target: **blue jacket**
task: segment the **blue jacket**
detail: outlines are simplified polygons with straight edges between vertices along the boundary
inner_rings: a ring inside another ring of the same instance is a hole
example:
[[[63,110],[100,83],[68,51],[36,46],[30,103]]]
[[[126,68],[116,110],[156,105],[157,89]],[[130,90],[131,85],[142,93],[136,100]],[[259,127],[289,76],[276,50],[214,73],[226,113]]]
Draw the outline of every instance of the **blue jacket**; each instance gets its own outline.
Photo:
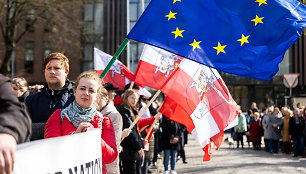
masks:
[[[48,89],[46,85],[40,92],[30,95],[26,98],[26,105],[33,124],[32,125],[32,135],[31,140],[42,139],[43,139],[44,126],[47,121],[54,111],[65,108],[71,103],[74,101],[73,88],[73,83],[68,80],[66,80],[66,82],[64,86],[61,90],[54,90]]]

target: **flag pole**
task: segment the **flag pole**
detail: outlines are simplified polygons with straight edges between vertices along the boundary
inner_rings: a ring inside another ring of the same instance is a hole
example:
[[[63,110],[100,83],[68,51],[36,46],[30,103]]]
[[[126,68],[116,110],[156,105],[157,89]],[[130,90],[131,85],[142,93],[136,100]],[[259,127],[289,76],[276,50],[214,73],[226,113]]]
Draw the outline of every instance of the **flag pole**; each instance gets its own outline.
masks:
[[[128,43],[129,41],[126,37],[122,43],[119,48],[114,55],[111,60],[103,71],[100,76],[101,80],[103,80],[103,79],[106,75],[114,63],[122,52]]]
[[[150,128],[148,132],[146,137],[145,138],[145,143],[147,141],[153,129],[153,127],[155,124],[159,119],[156,118],[160,118],[161,113],[159,111],[157,115],[159,116],[155,117],[155,119]]]
[[[138,121],[140,118],[148,108],[150,106],[160,93],[162,91],[158,90],[152,98],[147,105],[142,111],[139,115],[133,122],[128,129],[131,130]]]
[[[130,85],[129,89],[133,89],[134,83],[134,82],[133,80],[130,84]]]
[[[153,102],[161,92],[159,89],[152,98],[147,105],[142,111],[136,118],[133,122],[128,129],[130,131],[135,125],[139,120],[144,113]],[[125,137],[121,139],[121,143],[122,142]]]

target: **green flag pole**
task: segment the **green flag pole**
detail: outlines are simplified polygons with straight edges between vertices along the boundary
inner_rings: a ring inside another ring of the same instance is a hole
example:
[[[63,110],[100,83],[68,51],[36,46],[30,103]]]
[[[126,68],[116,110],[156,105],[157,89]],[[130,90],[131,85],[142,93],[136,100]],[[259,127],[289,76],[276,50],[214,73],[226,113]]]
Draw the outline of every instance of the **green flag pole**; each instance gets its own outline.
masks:
[[[123,42],[120,46],[119,48],[114,55],[111,60],[103,71],[100,76],[101,80],[103,80],[103,79],[106,75],[114,63],[122,52],[128,43],[129,41],[126,37]]]

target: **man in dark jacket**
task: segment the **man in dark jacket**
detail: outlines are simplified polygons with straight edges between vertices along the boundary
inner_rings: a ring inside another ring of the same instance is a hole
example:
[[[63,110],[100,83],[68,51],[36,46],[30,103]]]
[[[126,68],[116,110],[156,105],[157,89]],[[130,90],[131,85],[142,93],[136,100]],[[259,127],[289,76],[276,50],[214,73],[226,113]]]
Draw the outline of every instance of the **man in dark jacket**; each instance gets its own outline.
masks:
[[[31,129],[31,120],[26,112],[23,104],[19,102],[16,96],[13,91],[9,78],[6,77],[0,74],[0,115],[0,174],[6,173],[7,174],[11,173],[13,168],[14,162],[14,154],[16,147],[16,143],[20,143],[24,142],[29,138]]]
[[[294,157],[298,157],[296,156],[298,155],[304,156],[304,142],[303,131],[305,128],[305,121],[303,117],[304,116],[300,116],[300,112],[298,108],[295,108],[294,111],[294,116],[290,118],[289,123],[289,136],[294,142],[294,148],[293,146],[294,152]]]
[[[26,98],[26,105],[31,118],[33,123],[32,126],[32,133],[31,140],[43,139],[44,135],[44,128],[45,124],[54,111],[58,109],[62,109],[68,106],[74,100],[73,89],[73,84],[67,78],[69,71],[69,61],[67,57],[60,53],[51,53],[45,58],[43,67],[44,69],[44,74],[47,85],[39,92],[31,95]]]

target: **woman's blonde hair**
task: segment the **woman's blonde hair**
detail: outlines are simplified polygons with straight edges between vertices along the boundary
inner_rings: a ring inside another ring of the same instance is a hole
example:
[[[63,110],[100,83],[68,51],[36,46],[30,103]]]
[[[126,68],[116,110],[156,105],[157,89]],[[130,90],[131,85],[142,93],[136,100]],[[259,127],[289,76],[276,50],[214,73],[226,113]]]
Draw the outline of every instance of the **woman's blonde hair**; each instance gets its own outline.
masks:
[[[26,92],[28,89],[28,84],[26,80],[24,79],[26,78],[21,77],[17,77],[12,79],[12,84],[15,84],[20,91],[22,92]]]
[[[136,108],[130,105],[128,101],[128,97],[135,93],[138,94],[137,91],[136,91],[132,89],[129,89],[125,91],[122,96],[122,100],[125,106],[128,107],[131,113],[132,119],[133,121],[135,118],[135,116],[133,112],[132,108],[135,109],[136,109]]]

